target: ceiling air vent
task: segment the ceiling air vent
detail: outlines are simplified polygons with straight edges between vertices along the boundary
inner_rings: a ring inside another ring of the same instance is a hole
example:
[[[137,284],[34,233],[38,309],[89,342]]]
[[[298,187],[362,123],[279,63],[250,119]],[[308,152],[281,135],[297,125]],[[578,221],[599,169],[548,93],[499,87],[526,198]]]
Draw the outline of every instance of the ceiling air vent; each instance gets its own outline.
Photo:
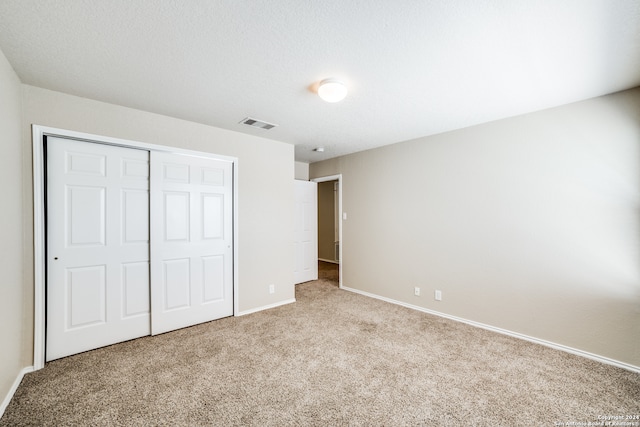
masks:
[[[254,127],[263,129],[268,130],[273,128],[277,126],[277,125],[266,122],[248,117],[244,119],[240,122],[240,123]]]

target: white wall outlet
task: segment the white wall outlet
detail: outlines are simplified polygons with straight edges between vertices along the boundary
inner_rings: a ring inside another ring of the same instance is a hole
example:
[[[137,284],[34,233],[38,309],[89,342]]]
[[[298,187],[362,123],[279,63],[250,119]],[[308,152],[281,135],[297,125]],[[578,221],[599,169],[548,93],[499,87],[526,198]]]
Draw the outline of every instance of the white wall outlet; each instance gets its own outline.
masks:
[[[274,284],[270,284],[269,287],[269,292],[270,294],[274,294],[275,292],[275,286]]]
[[[434,294],[435,300],[440,301],[442,300],[442,291],[440,290],[435,290],[435,296]]]
[[[414,295],[416,296],[420,296],[420,288],[418,287],[414,287]]]

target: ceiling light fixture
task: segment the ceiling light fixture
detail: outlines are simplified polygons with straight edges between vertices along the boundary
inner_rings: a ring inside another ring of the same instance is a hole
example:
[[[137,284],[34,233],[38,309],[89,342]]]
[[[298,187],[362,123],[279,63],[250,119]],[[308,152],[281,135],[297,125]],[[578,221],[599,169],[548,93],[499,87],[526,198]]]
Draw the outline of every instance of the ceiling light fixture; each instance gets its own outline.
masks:
[[[324,147],[316,147],[318,148],[314,148],[313,151],[318,152],[323,152],[325,151]]]
[[[318,88],[318,94],[324,101],[332,103],[338,102],[345,98],[347,94],[347,89],[344,83],[334,78],[329,78],[321,81]]]

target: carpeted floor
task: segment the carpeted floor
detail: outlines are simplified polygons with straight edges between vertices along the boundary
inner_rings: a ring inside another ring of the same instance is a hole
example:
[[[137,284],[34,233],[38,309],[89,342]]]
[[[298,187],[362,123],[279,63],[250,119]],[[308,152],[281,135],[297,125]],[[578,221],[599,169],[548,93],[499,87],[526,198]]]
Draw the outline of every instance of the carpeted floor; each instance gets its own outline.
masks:
[[[601,416],[640,415],[640,375],[583,358],[341,290],[336,285],[321,268],[320,280],[296,286],[297,303],[241,317],[232,317],[157,336],[138,339],[51,362],[42,370],[26,375],[1,421],[0,426],[138,426],[155,425],[178,426],[332,426],[337,425],[370,426],[444,425],[449,426],[530,426],[596,422]]]
[[[332,283],[337,286],[339,282],[339,266],[340,265],[322,261],[318,261],[318,279],[324,281]]]

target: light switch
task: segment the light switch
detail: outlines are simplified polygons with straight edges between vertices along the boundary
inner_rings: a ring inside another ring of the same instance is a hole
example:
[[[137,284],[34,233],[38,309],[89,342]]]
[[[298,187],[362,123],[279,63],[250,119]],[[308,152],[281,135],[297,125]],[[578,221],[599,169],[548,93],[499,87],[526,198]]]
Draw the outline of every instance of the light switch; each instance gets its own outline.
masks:
[[[342,217],[343,215],[343,220],[347,220],[347,213],[345,212],[343,212]]]

